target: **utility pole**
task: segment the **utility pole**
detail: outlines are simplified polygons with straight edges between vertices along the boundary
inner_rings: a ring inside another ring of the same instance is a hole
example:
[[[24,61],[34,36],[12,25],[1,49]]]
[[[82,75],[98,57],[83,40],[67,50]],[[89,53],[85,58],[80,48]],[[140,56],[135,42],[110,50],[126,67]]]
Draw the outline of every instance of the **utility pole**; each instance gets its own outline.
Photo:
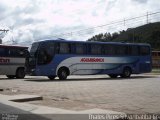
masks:
[[[132,40],[134,41],[132,41],[134,44],[135,40],[135,31],[133,29],[133,36]]]
[[[2,32],[6,32],[6,33],[10,30],[0,29],[0,30]]]
[[[149,23],[148,16],[149,16],[148,11],[146,17],[147,17],[146,19],[147,21],[146,20],[147,24]]]

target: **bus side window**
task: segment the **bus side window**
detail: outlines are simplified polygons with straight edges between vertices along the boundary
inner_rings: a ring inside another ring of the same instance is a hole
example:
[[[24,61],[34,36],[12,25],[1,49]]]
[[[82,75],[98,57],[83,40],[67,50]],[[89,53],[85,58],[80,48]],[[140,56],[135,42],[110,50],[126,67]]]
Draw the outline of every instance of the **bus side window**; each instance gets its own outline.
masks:
[[[149,55],[150,54],[150,50],[148,46],[140,46],[140,55]]]
[[[4,48],[0,48],[0,57],[4,57],[5,55],[5,49]]]
[[[108,53],[108,45],[104,45],[102,51],[103,49],[103,53],[106,55],[110,55]]]
[[[55,54],[59,54],[60,48],[60,44],[59,43],[55,43]]]
[[[45,64],[46,60],[46,56],[45,53],[43,49],[40,49],[38,53],[38,63],[39,65],[44,64]]]
[[[45,48],[44,48],[46,52],[47,55],[52,58],[55,53],[55,46],[54,48],[55,44],[54,43],[51,43],[47,44]]]
[[[116,50],[115,45],[110,44],[112,45],[108,44],[103,46],[105,47],[103,48],[104,50],[104,54],[107,55],[115,55],[116,54]]]
[[[86,45],[85,44],[77,43],[75,45],[75,53],[78,54],[86,54]]]
[[[9,56],[14,57],[22,57],[21,54],[21,50],[17,48],[18,49],[14,48],[10,48],[9,51]]]
[[[60,47],[59,52],[61,54],[69,54],[71,52],[70,45],[67,43],[60,43]]]
[[[139,47],[135,45],[131,45],[133,46],[129,46],[129,55],[136,56],[140,55],[139,54]]]
[[[116,46],[116,55],[127,55],[127,46],[123,45],[120,45]]]
[[[91,44],[91,54],[100,55],[102,54],[102,46],[98,44]]]

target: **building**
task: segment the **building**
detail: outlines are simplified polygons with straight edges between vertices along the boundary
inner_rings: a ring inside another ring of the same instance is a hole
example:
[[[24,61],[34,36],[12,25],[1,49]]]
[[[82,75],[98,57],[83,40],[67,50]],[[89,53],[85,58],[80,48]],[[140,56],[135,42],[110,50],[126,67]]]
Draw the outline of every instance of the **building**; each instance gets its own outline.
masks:
[[[153,68],[160,68],[160,51],[152,51],[152,64]]]

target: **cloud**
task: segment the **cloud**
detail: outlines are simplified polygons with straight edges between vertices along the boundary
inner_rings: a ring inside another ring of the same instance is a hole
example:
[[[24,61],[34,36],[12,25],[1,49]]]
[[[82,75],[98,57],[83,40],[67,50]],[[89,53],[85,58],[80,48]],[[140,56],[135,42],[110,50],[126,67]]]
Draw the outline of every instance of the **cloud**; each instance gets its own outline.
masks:
[[[85,40],[93,35],[97,33],[104,32],[114,32],[122,29],[126,29],[129,27],[134,27],[133,23],[129,23],[124,26],[122,22],[121,26],[117,25],[113,25],[100,28],[92,29],[87,30],[82,32],[82,31],[79,32],[79,30],[88,28],[109,23],[112,21],[123,20],[124,18],[128,18],[141,15],[151,11],[155,11],[159,8],[160,4],[159,0],[118,0],[60,0],[30,0],[0,0],[0,25],[10,30],[10,31],[3,40],[4,42],[12,40],[9,39],[13,39],[17,42],[14,42],[19,44],[24,43],[26,44],[35,41],[39,39],[55,37],[61,37],[69,39],[81,40]],[[71,32],[75,34],[67,34],[63,35],[59,33],[71,33]],[[135,23],[136,26],[140,23]],[[152,18],[156,20],[156,17]],[[25,42],[29,40],[31,42]],[[78,31],[76,34],[75,31]]]
[[[140,3],[147,3],[149,1],[147,0],[132,0]]]

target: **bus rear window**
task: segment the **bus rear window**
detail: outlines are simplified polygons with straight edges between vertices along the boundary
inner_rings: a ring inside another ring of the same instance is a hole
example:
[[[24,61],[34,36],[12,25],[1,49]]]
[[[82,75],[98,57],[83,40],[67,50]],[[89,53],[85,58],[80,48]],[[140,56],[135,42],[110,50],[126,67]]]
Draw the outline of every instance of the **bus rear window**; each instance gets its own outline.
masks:
[[[24,49],[14,48],[9,48],[8,51],[8,56],[15,57],[25,57],[25,50]]]
[[[150,48],[147,46],[140,46],[140,55],[149,55],[150,53]]]

